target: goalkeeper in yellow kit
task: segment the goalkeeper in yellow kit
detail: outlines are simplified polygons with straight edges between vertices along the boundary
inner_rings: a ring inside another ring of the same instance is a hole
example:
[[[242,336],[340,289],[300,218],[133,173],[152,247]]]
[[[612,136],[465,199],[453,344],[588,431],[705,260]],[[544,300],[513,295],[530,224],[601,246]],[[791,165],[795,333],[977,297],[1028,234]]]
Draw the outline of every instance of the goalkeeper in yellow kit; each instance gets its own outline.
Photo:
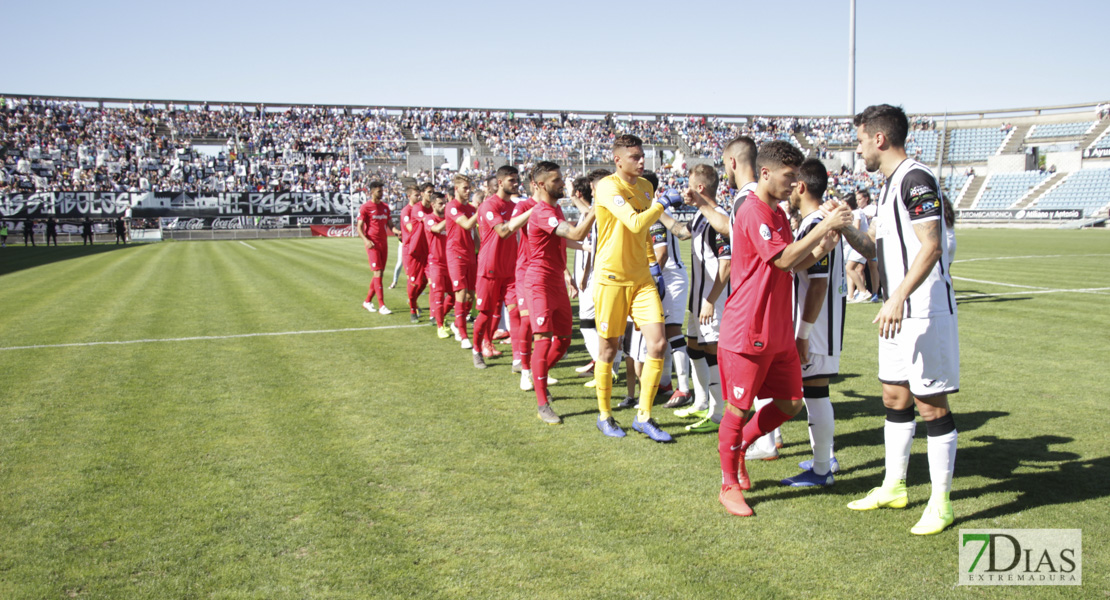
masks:
[[[598,429],[605,435],[618,438],[627,435],[611,415],[612,366],[627,319],[631,317],[646,341],[648,356],[640,378],[641,388],[638,410],[631,428],[658,442],[674,441],[668,433],[660,429],[650,415],[662,372],[665,341],[661,296],[664,291],[661,268],[656,261],[649,233],[650,227],[670,204],[664,197],[653,200],[653,187],[641,176],[644,170],[643,143],[637,136],[621,134],[614,142],[615,173],[599,181],[594,194],[597,235],[594,272],[596,320],[600,346],[594,373],[599,409]]]

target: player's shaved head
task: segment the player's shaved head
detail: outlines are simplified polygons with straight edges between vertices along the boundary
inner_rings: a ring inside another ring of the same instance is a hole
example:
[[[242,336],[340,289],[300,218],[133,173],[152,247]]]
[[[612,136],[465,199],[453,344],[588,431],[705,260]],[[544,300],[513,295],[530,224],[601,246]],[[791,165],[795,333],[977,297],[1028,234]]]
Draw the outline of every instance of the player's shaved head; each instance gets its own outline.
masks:
[[[810,158],[803,161],[799,169],[798,180],[806,186],[807,194],[819,201],[823,196],[827,188],[828,178],[827,172],[823,163],[819,160],[815,158]]]
[[[757,146],[754,140],[747,136],[740,136],[728,142],[723,149],[723,156],[726,160],[730,157],[735,158],[738,165],[748,165],[753,173],[756,169],[756,160],[758,152]]]
[[[885,104],[869,106],[855,116],[853,122],[856,127],[861,127],[869,134],[883,133],[888,142],[895,148],[904,148],[909,128],[908,119],[902,108]]]
[[[805,157],[799,149],[785,141],[776,140],[764,143],[759,149],[756,161],[757,168],[775,170],[785,166],[798,167],[804,162]]]
[[[720,178],[716,169],[707,164],[698,164],[692,169],[690,175],[690,185],[692,186],[700,184],[705,186],[707,192],[711,197],[715,195],[718,187]]]
[[[560,171],[560,165],[550,161],[541,161],[534,166],[530,175],[533,182],[541,182],[545,180],[548,175]]]

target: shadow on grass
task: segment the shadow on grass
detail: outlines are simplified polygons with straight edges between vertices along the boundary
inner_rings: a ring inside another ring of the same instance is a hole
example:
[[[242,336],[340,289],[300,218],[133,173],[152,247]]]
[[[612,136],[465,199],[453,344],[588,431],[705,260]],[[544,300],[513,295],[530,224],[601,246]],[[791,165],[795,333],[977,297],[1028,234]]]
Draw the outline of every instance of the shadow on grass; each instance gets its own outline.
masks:
[[[965,289],[961,288],[957,293],[957,305],[1022,301],[1032,300],[1032,298],[1027,296],[997,296],[993,294],[995,293],[982,291],[976,288]],[[976,297],[962,297],[961,296],[971,295]]]
[[[85,246],[73,244],[47,247],[41,245],[30,247],[8,245],[8,247],[0,249],[0,276],[61,261],[101,254],[108,252],[126,250],[145,245],[132,243],[127,245],[103,244]]]

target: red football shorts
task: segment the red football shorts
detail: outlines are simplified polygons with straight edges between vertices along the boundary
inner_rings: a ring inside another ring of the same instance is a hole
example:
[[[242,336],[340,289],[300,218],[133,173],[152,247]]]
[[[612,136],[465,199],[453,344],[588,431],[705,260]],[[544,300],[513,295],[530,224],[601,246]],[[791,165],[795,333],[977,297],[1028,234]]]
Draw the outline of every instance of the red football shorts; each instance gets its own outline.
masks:
[[[572,319],[571,303],[564,283],[561,280],[557,286],[538,284],[530,285],[528,304],[528,315],[534,333],[550,333],[555,336],[562,336],[569,337],[572,333],[573,324]]]
[[[368,260],[372,271],[383,271],[388,257],[388,244],[374,241],[374,247],[367,249]]]
[[[480,312],[493,313],[498,312],[500,304],[516,304],[516,298],[509,293],[515,294],[515,288],[512,277],[500,278],[478,277],[476,293],[477,301],[476,306]]]
[[[427,269],[428,282],[434,292],[451,294],[453,290],[448,271],[445,265],[441,265],[430,263]]]
[[[420,260],[409,256],[405,262],[404,268],[406,273],[409,277],[409,282],[422,283],[427,282],[426,275],[426,267],[427,269],[426,259]]]
[[[448,274],[452,285],[451,289],[456,292],[464,290],[469,290],[474,291],[476,286],[477,260],[475,255],[471,255],[468,259],[464,257],[449,256],[447,266]]]
[[[718,356],[722,390],[730,404],[743,411],[751,409],[755,397],[784,400],[801,400],[803,396],[803,386],[801,376],[801,367],[796,348],[792,348],[773,354],[750,355],[732,352],[719,347]]]

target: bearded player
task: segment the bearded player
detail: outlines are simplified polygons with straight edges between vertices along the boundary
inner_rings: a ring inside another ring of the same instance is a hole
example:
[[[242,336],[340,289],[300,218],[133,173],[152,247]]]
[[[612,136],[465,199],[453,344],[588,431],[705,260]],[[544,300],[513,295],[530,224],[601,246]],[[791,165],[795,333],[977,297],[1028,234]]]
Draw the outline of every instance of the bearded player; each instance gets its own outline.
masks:
[[[454,197],[446,206],[447,254],[447,268],[455,298],[453,330],[463,349],[473,348],[467,333],[467,319],[472,307],[477,274],[476,233],[475,228],[478,220],[477,205],[470,202],[472,189],[470,179],[462,174],[458,174],[453,177]]]
[[[579,242],[586,237],[594,221],[593,208],[584,203],[577,205],[583,216],[573,227],[565,218],[557,202],[565,194],[565,184],[559,166],[553,162],[543,161],[532,169],[533,195],[536,202],[527,225],[531,256],[531,264],[527,276],[528,305],[534,340],[531,362],[539,418],[549,424],[557,424],[562,421],[550,406],[547,388],[548,372],[565,354],[569,347],[572,331],[572,311],[566,284],[567,262],[567,240]]]

